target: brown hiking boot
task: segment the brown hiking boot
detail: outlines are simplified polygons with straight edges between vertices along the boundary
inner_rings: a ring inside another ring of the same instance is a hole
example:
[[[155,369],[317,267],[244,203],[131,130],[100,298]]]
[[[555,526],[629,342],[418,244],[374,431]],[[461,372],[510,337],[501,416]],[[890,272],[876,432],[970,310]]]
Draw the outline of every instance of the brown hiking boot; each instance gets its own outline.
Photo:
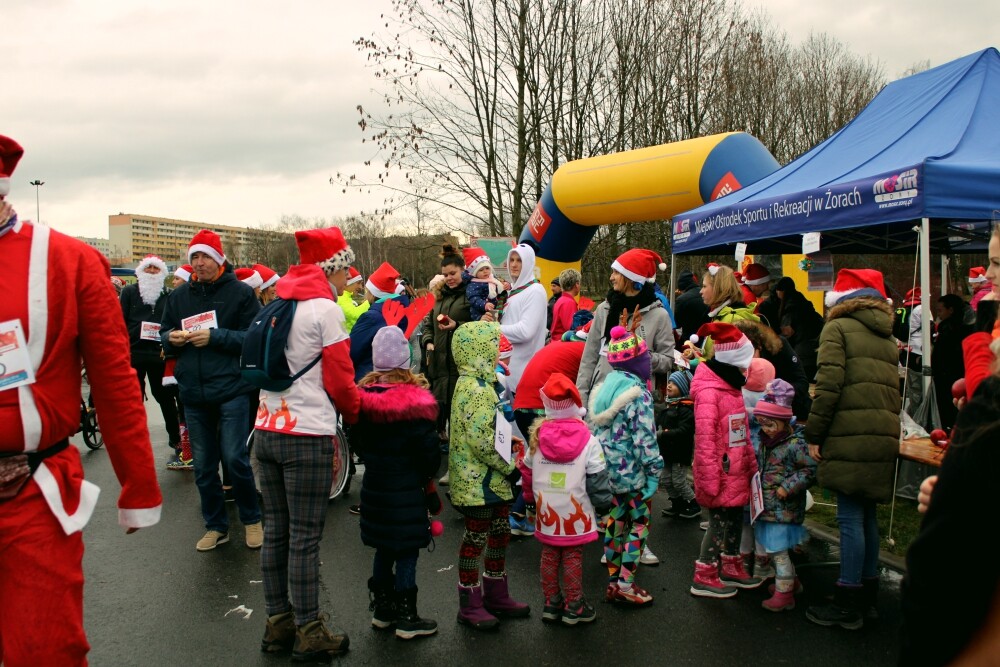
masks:
[[[343,631],[331,632],[323,622],[329,620],[327,614],[321,614],[317,619],[297,628],[293,647],[292,660],[298,662],[331,656],[341,653],[347,650],[349,646],[349,638]]]
[[[289,611],[271,616],[267,620],[264,635],[261,642],[261,651],[270,653],[288,650],[292,648],[296,635],[296,628],[294,622],[294,615],[293,611]]]

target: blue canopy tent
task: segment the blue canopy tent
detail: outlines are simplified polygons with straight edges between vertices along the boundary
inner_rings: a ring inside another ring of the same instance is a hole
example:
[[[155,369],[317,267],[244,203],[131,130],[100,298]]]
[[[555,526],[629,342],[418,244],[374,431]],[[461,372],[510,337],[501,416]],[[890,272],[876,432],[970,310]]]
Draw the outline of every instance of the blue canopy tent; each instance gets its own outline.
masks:
[[[673,253],[726,252],[723,247],[745,241],[751,253],[801,252],[801,234],[822,231],[822,248],[839,253],[913,253],[918,238],[912,231],[915,221],[929,219],[930,233],[926,249],[938,252],[982,251],[988,236],[988,221],[1000,217],[1000,52],[992,47],[888,85],[855,118],[827,140],[775,172],[727,196],[674,218],[672,227]]]
[[[723,253],[736,242],[747,242],[750,254],[801,252],[803,233],[822,232],[822,249],[842,253],[913,253],[919,244],[924,312],[930,312],[930,253],[983,251],[988,240],[990,221],[1000,217],[1000,51],[992,47],[889,84],[855,118],[827,140],[775,172],[723,198],[674,217],[672,225],[673,253]],[[930,349],[929,328],[925,328],[925,349]]]

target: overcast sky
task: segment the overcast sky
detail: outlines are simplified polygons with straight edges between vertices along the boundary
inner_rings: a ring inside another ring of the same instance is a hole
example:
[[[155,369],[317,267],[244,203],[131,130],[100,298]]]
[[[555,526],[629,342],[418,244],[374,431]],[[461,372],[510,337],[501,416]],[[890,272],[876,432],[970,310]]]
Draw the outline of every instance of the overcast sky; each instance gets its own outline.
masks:
[[[373,77],[351,41],[382,30],[389,0],[297,0],[281,3],[252,0],[2,0],[0,19],[5,35],[7,63],[0,87],[4,101],[0,117],[0,133],[16,138],[27,150],[13,179],[10,199],[25,219],[35,219],[35,178],[46,182],[39,190],[42,221],[67,234],[107,237],[107,215],[125,212],[242,226],[277,222],[283,214],[330,218],[377,207],[382,198],[344,195],[327,181],[336,171],[354,172],[373,154],[360,142],[356,106],[375,102]],[[763,7],[796,44],[812,32],[828,32],[858,53],[881,62],[890,80],[918,61],[929,60],[933,66],[999,42],[1000,4],[997,0],[907,0],[839,0],[835,2],[768,0],[744,5]]]

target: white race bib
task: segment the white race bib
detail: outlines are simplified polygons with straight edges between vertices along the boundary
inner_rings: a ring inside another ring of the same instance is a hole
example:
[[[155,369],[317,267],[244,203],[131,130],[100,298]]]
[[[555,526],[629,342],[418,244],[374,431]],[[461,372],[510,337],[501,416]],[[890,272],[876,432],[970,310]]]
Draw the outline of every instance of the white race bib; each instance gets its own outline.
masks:
[[[497,411],[496,417],[495,438],[495,448],[505,462],[510,463],[512,456],[512,429],[511,425],[504,417],[502,411]]]
[[[194,331],[219,328],[215,309],[182,319],[181,323],[182,329],[189,332]]]
[[[759,471],[753,475],[751,482],[751,524],[763,513],[764,509],[762,487],[761,476]]]
[[[141,321],[140,335],[140,339],[143,340],[156,342],[160,342],[160,323]]]
[[[0,390],[6,390],[32,384],[36,381],[28,350],[23,328],[19,320],[15,319],[0,323]]]

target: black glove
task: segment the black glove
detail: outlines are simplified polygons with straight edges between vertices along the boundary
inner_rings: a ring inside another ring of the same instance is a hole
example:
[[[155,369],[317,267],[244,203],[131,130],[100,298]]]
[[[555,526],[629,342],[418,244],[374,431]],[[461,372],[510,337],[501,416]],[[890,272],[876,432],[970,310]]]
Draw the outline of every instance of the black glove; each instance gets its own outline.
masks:
[[[505,478],[513,489],[521,479],[522,476],[520,470],[515,466],[512,472],[506,475]]]

